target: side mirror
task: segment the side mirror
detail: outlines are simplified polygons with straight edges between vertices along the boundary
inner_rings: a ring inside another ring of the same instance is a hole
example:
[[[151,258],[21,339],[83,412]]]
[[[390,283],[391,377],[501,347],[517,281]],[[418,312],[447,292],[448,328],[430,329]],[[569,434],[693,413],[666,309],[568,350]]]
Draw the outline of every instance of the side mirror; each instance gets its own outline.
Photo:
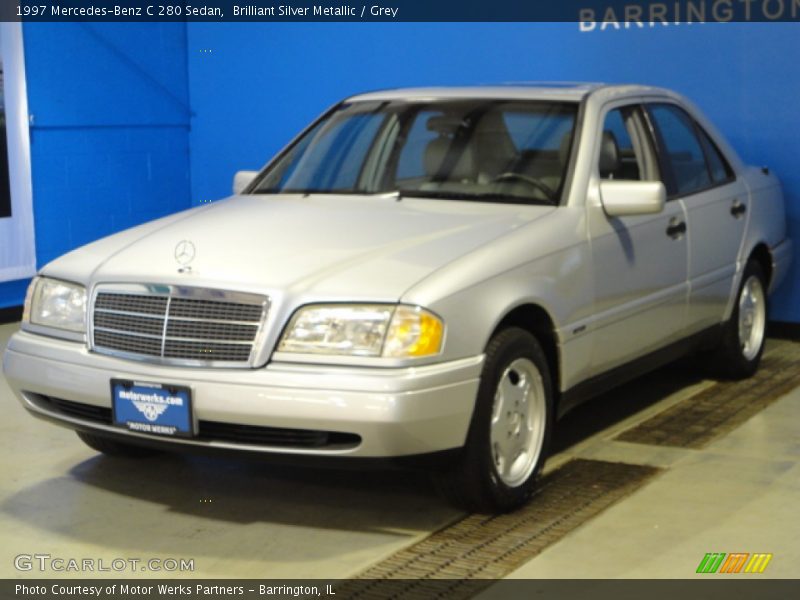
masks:
[[[234,195],[240,194],[255,178],[258,174],[258,171],[246,171],[238,171],[234,176],[232,190]]]
[[[653,214],[662,212],[666,199],[666,190],[662,182],[648,181],[632,181],[604,180],[600,183],[600,192],[602,204],[607,215],[614,217]]]

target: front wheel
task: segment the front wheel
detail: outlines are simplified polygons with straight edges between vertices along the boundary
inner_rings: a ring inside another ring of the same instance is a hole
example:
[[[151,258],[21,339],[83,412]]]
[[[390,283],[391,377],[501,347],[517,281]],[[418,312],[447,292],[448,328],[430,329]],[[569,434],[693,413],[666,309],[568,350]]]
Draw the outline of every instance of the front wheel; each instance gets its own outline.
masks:
[[[465,446],[455,466],[439,480],[440,488],[450,500],[462,508],[477,512],[504,512],[522,505],[533,493],[536,478],[544,462],[552,424],[552,387],[547,360],[536,338],[524,329],[513,327],[499,332],[488,344],[475,408]]]
[[[751,260],[746,265],[738,291],[732,315],[725,325],[721,342],[714,352],[714,363],[719,373],[726,377],[734,379],[742,379],[750,376],[756,372],[763,352],[766,337],[767,311],[766,279],[763,268],[758,262]]]

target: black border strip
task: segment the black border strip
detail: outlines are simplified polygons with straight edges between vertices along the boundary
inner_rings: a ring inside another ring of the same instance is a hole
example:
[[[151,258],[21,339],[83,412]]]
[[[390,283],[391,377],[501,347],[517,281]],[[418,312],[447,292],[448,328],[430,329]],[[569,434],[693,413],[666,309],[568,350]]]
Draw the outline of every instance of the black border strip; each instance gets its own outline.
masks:
[[[242,21],[279,23],[292,22],[567,22],[580,23],[583,31],[611,29],[641,29],[681,23],[725,22],[798,22],[800,13],[794,0],[561,0],[557,2],[544,2],[512,0],[496,0],[492,2],[444,0],[437,2],[421,2],[417,0],[373,0],[369,3],[347,4],[337,0],[292,0],[280,6],[270,0],[204,0],[195,4],[183,1],[158,4],[148,0],[115,0],[115,6],[100,2],[89,3],[85,0],[59,0],[54,4],[42,4],[40,0],[7,0],[0,4],[0,20],[32,22],[205,22]]]
[[[17,322],[21,320],[23,312],[23,305],[13,306],[5,308],[0,308],[0,325],[10,323]]]
[[[482,598],[491,599],[519,598],[615,600],[633,598],[646,598],[650,600],[705,600],[709,598],[758,598],[762,600],[784,600],[796,595],[798,584],[794,579],[763,579],[763,574],[733,575],[711,574],[695,575],[695,565],[703,556],[687,555],[687,579],[574,579],[570,580],[492,579],[366,579],[354,581],[315,579],[206,579],[181,577],[172,579],[138,578],[117,579],[73,578],[24,578],[0,580],[0,598],[81,598],[96,597],[85,593],[67,592],[85,586],[100,589],[103,599],[173,600],[179,598],[190,600],[247,600],[313,598],[347,599],[346,590],[357,596],[372,599],[408,598],[398,593],[416,584],[416,598],[434,598],[438,597],[471,598],[483,592]],[[138,588],[135,595],[125,591],[124,585]],[[575,568],[576,577],[580,577],[581,567],[578,563]],[[453,589],[457,589],[457,596],[446,596]],[[19,576],[26,576],[30,572],[22,571]],[[57,597],[52,591],[62,589]],[[171,586],[172,590],[166,591],[163,586]],[[182,590],[175,594],[175,588],[179,586]]]
[[[781,321],[769,321],[767,331],[768,337],[780,339],[800,341],[800,323]]]

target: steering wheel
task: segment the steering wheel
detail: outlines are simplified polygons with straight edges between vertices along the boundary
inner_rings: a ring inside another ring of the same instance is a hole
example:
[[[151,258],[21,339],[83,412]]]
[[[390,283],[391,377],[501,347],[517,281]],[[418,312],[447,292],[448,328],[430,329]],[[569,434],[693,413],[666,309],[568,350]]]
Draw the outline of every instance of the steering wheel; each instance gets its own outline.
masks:
[[[539,180],[527,175],[515,172],[504,172],[493,178],[491,182],[496,183],[513,180],[517,180],[528,184],[534,187],[543,193],[547,199],[552,201],[556,193],[548,186]]]

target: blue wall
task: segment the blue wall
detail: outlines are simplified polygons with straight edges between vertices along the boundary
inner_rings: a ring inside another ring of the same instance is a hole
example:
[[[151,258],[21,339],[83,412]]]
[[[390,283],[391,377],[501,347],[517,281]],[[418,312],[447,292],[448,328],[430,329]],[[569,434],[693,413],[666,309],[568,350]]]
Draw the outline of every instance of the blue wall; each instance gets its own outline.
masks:
[[[796,106],[800,93],[800,24],[700,24],[615,31],[611,29],[581,33],[576,23],[346,24],[189,24],[188,31],[190,94],[194,113],[191,132],[193,204],[228,195],[234,170],[259,167],[304,125],[331,104],[345,96],[370,89],[414,85],[465,84],[529,80],[571,80],[645,83],[670,87],[690,96],[719,126],[746,161],[772,167],[785,186],[792,235],[800,243],[800,170],[795,165],[800,152],[800,123]],[[773,302],[772,319],[800,322],[800,246],[798,242],[791,283],[783,286]]]
[[[30,132],[37,263],[39,267],[65,252],[103,236],[190,206],[188,129],[189,111],[186,54],[186,28],[184,24],[25,24],[23,33],[30,114],[34,117]],[[0,308],[21,304],[27,281],[0,283]]]
[[[792,236],[800,242],[800,171],[793,164],[800,151],[800,127],[795,108],[800,92],[800,24],[734,24],[677,26],[581,33],[577,24],[445,24],[364,23],[330,24],[36,24],[26,24],[24,31],[30,109],[35,118],[31,132],[37,255],[39,266],[64,252],[101,236],[156,217],[228,195],[234,170],[259,167],[320,111],[348,94],[371,89],[412,85],[465,84],[528,80],[632,81],[672,87],[694,99],[724,131],[746,161],[771,166],[785,185]],[[800,322],[800,243],[790,283],[778,291],[771,318]],[[0,307],[21,303],[25,282],[0,283]]]

